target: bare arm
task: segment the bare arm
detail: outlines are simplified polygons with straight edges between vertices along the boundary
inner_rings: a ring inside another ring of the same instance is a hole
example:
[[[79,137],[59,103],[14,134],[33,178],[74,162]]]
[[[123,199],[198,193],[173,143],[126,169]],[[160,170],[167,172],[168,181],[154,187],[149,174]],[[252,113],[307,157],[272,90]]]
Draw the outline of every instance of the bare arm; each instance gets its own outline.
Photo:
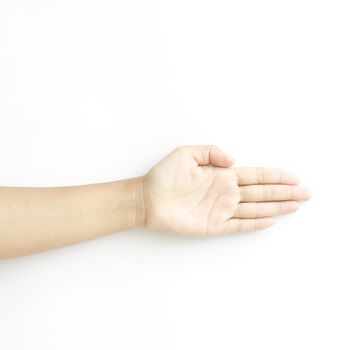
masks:
[[[36,188],[22,188],[0,187],[0,258],[6,258],[55,248],[98,237],[110,233],[144,226],[144,218],[141,195],[141,178],[135,178],[126,180],[98,184],[70,187]]]
[[[136,228],[144,228],[184,235],[207,236],[260,229],[272,225],[274,216],[294,212],[298,207],[298,201],[310,199],[310,191],[298,185],[299,181],[295,174],[278,169],[258,168],[233,168],[234,160],[214,145],[207,146],[185,146],[177,148],[155,166],[144,176],[131,179],[105,183],[71,187],[43,188],[22,188],[0,187],[0,258],[6,258],[33,253],[75,243],[119,231]]]

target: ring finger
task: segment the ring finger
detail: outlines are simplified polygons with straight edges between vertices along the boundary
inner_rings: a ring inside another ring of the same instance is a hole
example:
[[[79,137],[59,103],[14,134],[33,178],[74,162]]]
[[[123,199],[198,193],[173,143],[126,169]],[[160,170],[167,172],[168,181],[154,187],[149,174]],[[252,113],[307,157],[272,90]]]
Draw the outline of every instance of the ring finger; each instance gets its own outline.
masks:
[[[271,202],[249,203],[239,203],[235,212],[233,216],[235,218],[242,218],[246,219],[255,218],[269,217],[291,213],[297,210],[299,205],[297,201],[282,201],[280,202]]]

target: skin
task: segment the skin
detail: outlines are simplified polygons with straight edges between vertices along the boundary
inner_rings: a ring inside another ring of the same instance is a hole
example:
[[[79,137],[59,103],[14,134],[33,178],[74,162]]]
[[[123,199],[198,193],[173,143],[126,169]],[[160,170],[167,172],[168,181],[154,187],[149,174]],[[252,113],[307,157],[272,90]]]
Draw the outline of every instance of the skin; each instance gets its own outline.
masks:
[[[234,159],[214,145],[178,147],[156,165],[145,176],[106,183],[67,187],[37,188],[0,187],[0,258],[4,259],[56,248],[91,239],[114,232],[137,228],[183,235],[202,237],[262,229],[273,225],[275,216],[294,212],[298,209],[299,201],[308,200],[311,196],[310,191],[300,186],[298,177],[293,173],[277,169],[261,168],[244,168],[234,167]]]

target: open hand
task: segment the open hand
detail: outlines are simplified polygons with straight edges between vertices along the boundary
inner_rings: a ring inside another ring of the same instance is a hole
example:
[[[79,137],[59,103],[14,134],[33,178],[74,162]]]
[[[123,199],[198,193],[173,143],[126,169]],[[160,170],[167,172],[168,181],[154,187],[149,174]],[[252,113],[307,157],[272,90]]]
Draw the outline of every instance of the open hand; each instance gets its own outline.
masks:
[[[150,170],[144,178],[143,187],[145,210],[145,226],[150,229],[186,235],[205,236],[254,230],[268,227],[274,223],[274,216],[294,212],[298,207],[298,201],[311,198],[310,191],[305,188],[298,186],[299,180],[295,174],[278,169],[260,168],[245,168],[233,167],[234,160],[216,146],[207,146],[185,146],[177,148]]]

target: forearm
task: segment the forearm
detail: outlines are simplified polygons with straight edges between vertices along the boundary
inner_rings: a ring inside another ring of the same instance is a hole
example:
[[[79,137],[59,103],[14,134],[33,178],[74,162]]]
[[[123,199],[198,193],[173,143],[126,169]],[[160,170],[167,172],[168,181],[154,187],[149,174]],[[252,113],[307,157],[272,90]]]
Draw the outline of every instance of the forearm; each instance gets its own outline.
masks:
[[[70,187],[32,188],[0,187],[0,258],[6,258],[23,255],[71,244],[119,231],[141,227],[144,225],[144,209],[143,200],[142,177],[106,183]]]

